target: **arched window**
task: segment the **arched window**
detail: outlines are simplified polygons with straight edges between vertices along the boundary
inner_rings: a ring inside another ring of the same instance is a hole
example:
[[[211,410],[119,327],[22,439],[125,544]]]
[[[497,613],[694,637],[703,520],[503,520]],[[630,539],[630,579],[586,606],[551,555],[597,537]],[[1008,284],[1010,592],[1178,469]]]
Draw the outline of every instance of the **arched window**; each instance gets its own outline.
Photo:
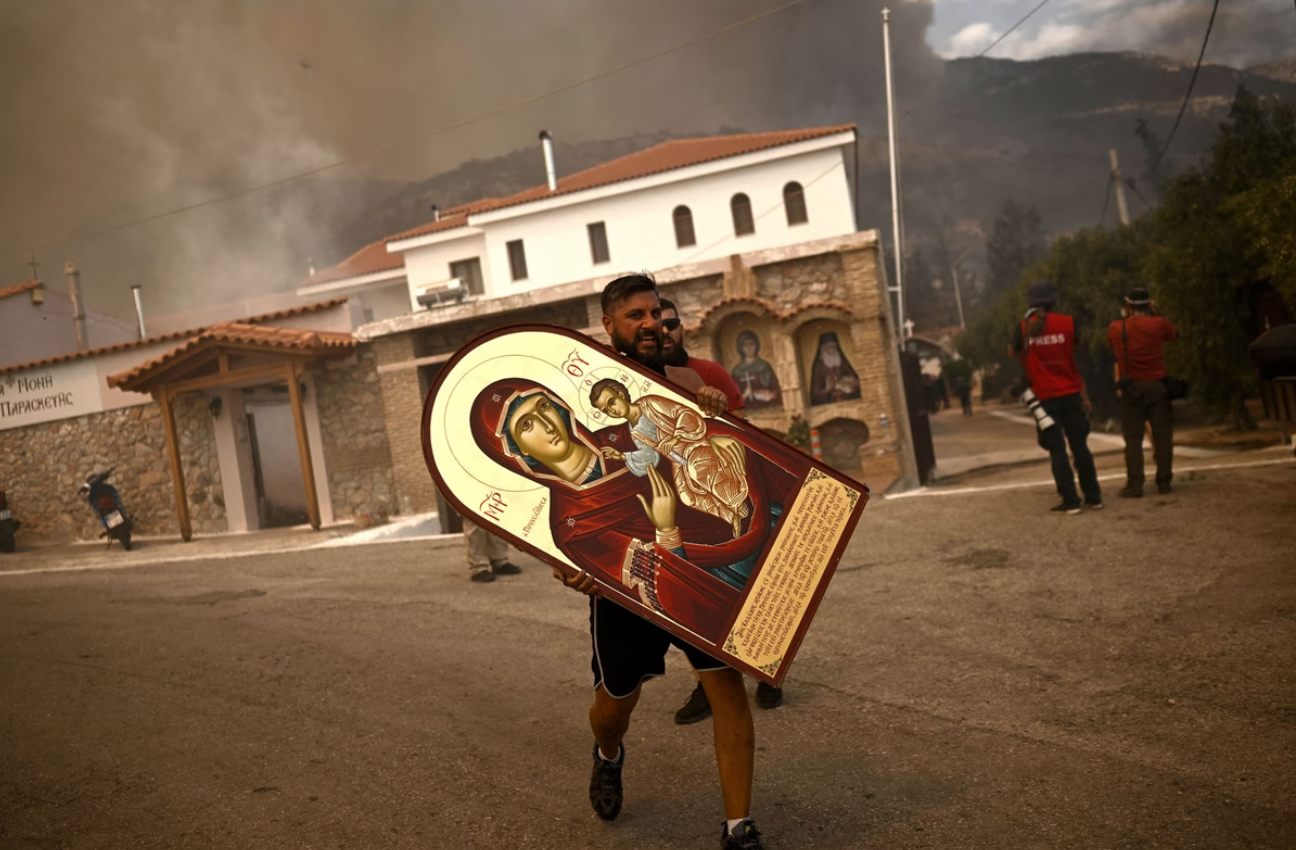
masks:
[[[783,189],[783,196],[788,226],[808,223],[808,217],[804,190],[800,183],[793,181],[786,184]]]
[[[696,241],[692,215],[689,206],[680,205],[674,209],[673,216],[675,235],[677,247],[681,248],[695,245]]]
[[[744,193],[738,193],[731,198],[731,209],[735,235],[739,236],[753,234],[755,229],[750,198]]]

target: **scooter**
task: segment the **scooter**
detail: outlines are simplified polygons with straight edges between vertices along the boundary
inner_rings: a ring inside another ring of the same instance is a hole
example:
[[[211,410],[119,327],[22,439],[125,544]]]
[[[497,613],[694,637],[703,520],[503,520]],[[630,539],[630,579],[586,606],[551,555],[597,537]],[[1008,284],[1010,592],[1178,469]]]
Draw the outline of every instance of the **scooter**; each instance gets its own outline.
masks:
[[[15,534],[21,525],[20,521],[14,519],[12,511],[8,504],[6,493],[0,490],[0,552],[10,553],[14,552],[16,547]]]
[[[106,482],[114,468],[89,476],[79,491],[79,495],[85,495],[96,517],[105,528],[100,537],[108,537],[108,544],[110,548],[113,539],[119,540],[126,551],[131,551],[132,518],[126,514],[122,499],[116,488]]]

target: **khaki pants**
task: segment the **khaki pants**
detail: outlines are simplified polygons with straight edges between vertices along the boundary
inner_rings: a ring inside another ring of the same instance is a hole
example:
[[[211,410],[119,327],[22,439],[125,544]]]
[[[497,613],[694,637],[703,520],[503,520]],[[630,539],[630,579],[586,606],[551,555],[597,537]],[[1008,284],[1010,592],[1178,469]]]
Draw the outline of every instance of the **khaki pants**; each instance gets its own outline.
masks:
[[[493,567],[498,567],[508,561],[508,543],[464,517],[463,530],[466,544],[468,567],[471,574],[489,570]]]

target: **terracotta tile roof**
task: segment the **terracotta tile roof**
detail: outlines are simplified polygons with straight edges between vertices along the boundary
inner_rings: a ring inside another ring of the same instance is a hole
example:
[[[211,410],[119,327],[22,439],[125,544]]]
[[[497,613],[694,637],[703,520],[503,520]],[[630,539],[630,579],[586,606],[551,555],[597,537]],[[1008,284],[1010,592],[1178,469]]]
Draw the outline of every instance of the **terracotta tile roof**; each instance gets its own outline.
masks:
[[[556,191],[550,192],[545,184],[498,201],[489,207],[490,211],[657,174],[727,158],[810,140],[853,130],[854,124],[797,130],[673,140],[560,179]]]
[[[34,279],[26,282],[5,288],[0,290],[0,300],[29,291],[41,285],[41,281]]]
[[[468,224],[468,213],[463,206],[442,213],[437,221],[428,223],[404,232],[388,237],[383,243],[420,236],[464,226]],[[489,201],[479,202],[474,205],[465,205],[465,206],[478,207],[484,204],[498,201],[498,199],[490,199]]]
[[[110,387],[116,387],[133,382],[187,353],[205,345],[218,345],[222,344],[249,345],[274,351],[295,351],[316,354],[348,351],[357,345],[351,334],[264,326],[240,322],[227,322],[210,327],[177,346],[126,371],[107,376],[107,382]]]
[[[13,365],[0,366],[0,374],[19,371],[73,361],[83,358],[118,352],[151,345],[176,339],[197,336],[212,326],[201,326],[195,328],[164,334],[83,351],[79,351],[35,361]],[[347,302],[346,296],[320,302],[281,310],[242,319],[240,323],[257,325],[328,309]]]
[[[353,254],[341,263],[333,267],[319,271],[303,282],[300,286],[310,286],[348,278],[361,276],[403,267],[403,256],[399,253],[387,253],[385,239],[366,246]]]

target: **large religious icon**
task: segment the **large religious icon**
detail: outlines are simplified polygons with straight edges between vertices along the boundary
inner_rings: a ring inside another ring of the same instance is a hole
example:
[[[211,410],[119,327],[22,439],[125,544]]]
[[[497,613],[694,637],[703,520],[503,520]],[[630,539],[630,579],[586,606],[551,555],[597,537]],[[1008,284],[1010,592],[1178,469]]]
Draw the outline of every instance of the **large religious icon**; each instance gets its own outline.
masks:
[[[750,411],[782,406],[782,396],[779,381],[771,364],[760,356],[761,345],[759,337],[755,331],[745,329],[737,335],[736,346],[741,360],[732,370],[731,374],[741,390],[746,410]]]
[[[736,418],[704,416],[687,391],[574,331],[543,325],[520,325],[491,332],[466,345],[441,370],[424,406],[424,454],[438,487],[458,511],[570,575],[584,570],[594,577],[600,593],[756,677],[777,685],[786,673],[868,497],[868,489]]]
[[[860,398],[860,380],[842,349],[836,332],[825,332],[820,335],[811,373],[810,399],[813,406]]]

